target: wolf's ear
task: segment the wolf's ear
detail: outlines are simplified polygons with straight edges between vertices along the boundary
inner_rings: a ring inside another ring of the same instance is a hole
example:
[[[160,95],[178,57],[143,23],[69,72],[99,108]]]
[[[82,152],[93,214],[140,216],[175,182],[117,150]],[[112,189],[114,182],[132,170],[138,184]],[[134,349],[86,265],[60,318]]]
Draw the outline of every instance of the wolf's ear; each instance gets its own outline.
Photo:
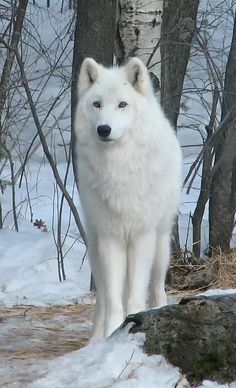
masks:
[[[127,76],[129,81],[136,91],[145,96],[153,95],[153,92],[151,83],[147,68],[146,67],[141,60],[133,56],[125,66],[125,69],[127,73]]]
[[[96,81],[98,79],[100,66],[94,59],[90,58],[85,58],[83,62],[82,63],[79,76],[78,85],[78,97],[80,98]]]

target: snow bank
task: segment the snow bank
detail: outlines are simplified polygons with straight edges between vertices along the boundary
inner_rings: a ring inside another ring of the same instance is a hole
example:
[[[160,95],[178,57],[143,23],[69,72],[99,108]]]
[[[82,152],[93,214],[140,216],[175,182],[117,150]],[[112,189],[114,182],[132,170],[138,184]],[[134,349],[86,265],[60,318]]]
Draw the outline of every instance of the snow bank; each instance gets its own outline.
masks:
[[[139,333],[131,335],[127,333],[128,327],[125,332],[117,334],[110,338],[88,346],[82,349],[51,361],[47,365],[46,376],[36,381],[27,387],[32,388],[103,388],[107,387],[124,388],[190,388],[185,378],[181,374],[179,370],[171,365],[160,355],[149,356],[143,353],[141,346],[145,339],[144,334]],[[226,385],[221,385],[206,381],[198,388],[236,388],[236,384]]]
[[[180,378],[180,374],[177,368],[175,368],[168,364],[162,356],[149,356],[143,353],[140,347],[144,341],[144,335],[140,334],[128,335],[126,330],[126,332],[88,346],[80,350],[58,358],[50,362],[47,367],[47,376],[28,386],[34,388],[49,388],[79,387],[83,388],[102,387],[151,387],[161,387],[163,388],[174,387],[175,382]]]
[[[67,280],[63,282],[58,282],[56,249],[51,233],[43,232],[36,229],[30,222],[24,229],[24,231],[18,233],[9,229],[0,230],[0,306],[9,307],[20,304],[27,305],[32,304],[37,306],[40,305],[58,304],[62,305],[72,303],[76,303],[84,296],[83,300],[86,300],[86,294],[89,290],[89,284],[90,272],[87,260],[80,269],[83,246],[79,243],[70,250],[64,261],[67,276]]]

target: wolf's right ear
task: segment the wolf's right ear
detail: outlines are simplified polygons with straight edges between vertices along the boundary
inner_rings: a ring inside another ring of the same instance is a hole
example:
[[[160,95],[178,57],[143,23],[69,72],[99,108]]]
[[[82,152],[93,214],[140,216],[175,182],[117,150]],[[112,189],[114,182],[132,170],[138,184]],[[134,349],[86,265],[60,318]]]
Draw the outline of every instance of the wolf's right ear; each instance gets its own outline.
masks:
[[[82,63],[79,76],[78,85],[78,96],[79,98],[95,83],[98,78],[100,66],[94,59],[90,58],[85,58],[83,62]]]

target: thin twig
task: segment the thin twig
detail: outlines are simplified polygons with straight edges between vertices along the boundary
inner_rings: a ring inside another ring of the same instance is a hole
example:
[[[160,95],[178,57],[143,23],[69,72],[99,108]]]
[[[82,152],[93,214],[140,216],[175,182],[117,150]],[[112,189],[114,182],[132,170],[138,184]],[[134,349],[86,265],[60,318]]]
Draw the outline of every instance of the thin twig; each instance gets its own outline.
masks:
[[[56,194],[58,194],[57,188],[59,187],[55,184],[54,185],[53,203],[52,221],[52,233],[54,241],[57,251],[57,262],[58,276],[60,283],[62,280],[61,273],[60,262],[58,246],[58,242],[56,237],[55,234],[54,224],[55,212],[55,202]]]
[[[128,361],[126,361],[126,364],[118,376],[117,379],[119,379],[125,370],[128,366],[133,357],[133,356],[135,352],[135,348],[134,348],[130,357]]]
[[[209,139],[205,143],[203,146],[202,150],[201,150],[193,164],[192,164],[186,177],[184,180],[183,186],[185,186],[193,172],[194,170],[194,178],[195,178],[201,165],[201,164],[203,158],[203,154],[208,152],[217,144],[219,137],[223,131],[224,131],[227,124],[232,121],[235,117],[236,109],[236,105],[230,109],[230,110],[225,117],[220,123],[217,128]],[[191,187],[189,184],[188,188],[188,192],[190,191]],[[191,185],[193,181],[191,178]]]
[[[14,164],[11,155],[10,151],[2,144],[1,146],[5,151],[7,153],[10,164],[11,178],[12,197],[12,207],[15,230],[18,232],[19,231],[18,224],[17,216],[16,211],[16,202],[15,191],[14,174]]]

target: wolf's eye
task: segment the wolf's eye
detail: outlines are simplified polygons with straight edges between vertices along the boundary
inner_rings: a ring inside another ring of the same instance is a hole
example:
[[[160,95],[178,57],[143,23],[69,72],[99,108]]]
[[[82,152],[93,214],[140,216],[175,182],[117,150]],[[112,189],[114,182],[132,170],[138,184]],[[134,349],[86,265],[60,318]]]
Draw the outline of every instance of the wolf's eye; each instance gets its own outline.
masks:
[[[101,108],[101,104],[100,101],[94,101],[93,103],[94,107],[99,108]]]
[[[123,101],[119,103],[118,107],[121,108],[125,108],[128,104],[124,101]]]

